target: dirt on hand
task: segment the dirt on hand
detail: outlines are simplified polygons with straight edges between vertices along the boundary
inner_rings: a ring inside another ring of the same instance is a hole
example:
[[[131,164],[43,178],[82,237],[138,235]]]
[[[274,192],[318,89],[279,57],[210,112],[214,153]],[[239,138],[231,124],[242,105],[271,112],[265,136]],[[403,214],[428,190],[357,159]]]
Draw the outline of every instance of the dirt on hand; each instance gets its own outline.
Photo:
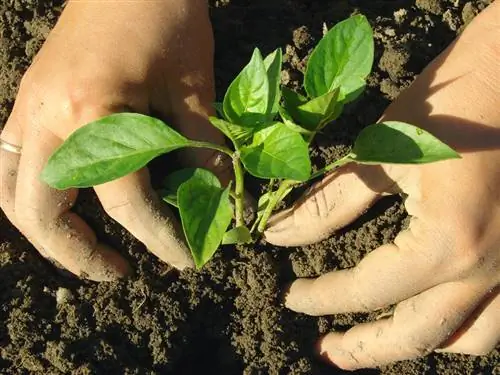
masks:
[[[288,283],[296,277],[312,277],[328,271],[354,266],[367,252],[384,243],[390,242],[408,220],[399,198],[386,198],[348,228],[317,245],[283,250],[262,243],[250,248],[224,247],[204,269],[180,273],[160,262],[137,241],[105,214],[91,190],[81,192],[75,211],[90,223],[101,239],[121,250],[136,269],[134,276],[120,282],[100,284],[82,281],[56,269],[40,257],[26,239],[0,214],[0,374],[302,374],[315,375],[344,373],[322,363],[314,354],[314,344],[321,335],[332,330],[344,330],[355,324],[376,318],[381,312],[369,314],[346,314],[319,318],[296,314],[283,307],[282,296]],[[375,122],[385,108],[435,56],[439,54],[489,1],[435,0],[226,0],[210,2],[216,42],[216,78],[219,97],[258,45],[265,54],[280,46],[285,51],[283,83],[292,88],[299,88],[307,56],[322,35],[324,24],[328,27],[356,12],[365,14],[374,28],[376,44],[376,60],[366,93],[348,108],[336,125],[329,127],[315,143],[314,159],[318,163],[330,162],[343,153],[363,126]],[[63,0],[4,0],[0,7],[0,124],[5,123],[13,104],[20,79],[62,10]],[[378,370],[360,370],[359,374],[411,374],[426,375],[499,374],[500,353],[496,351],[485,357],[439,354],[386,366]],[[249,184],[255,193],[261,188],[254,179]]]

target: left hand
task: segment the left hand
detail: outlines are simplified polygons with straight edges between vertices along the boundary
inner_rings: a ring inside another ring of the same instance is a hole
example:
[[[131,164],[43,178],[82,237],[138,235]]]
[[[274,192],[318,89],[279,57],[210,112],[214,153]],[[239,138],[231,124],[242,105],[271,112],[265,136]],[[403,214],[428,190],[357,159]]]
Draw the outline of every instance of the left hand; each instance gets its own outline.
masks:
[[[412,218],[409,229],[400,233],[392,244],[386,244],[373,251],[354,268],[330,273],[315,279],[299,279],[292,284],[286,299],[286,306],[293,310],[311,315],[320,315],[373,310],[396,303],[392,317],[356,326],[344,333],[330,333],[321,340],[320,349],[323,356],[341,368],[353,370],[426,355],[435,350],[482,355],[494,349],[500,338],[500,110],[498,103],[500,82],[500,2],[496,1],[475,19],[454,44],[432,63],[386,112],[382,120],[406,121],[427,129],[452,146],[461,154],[462,159],[417,166],[384,165],[380,166],[349,165],[326,177],[292,208],[276,215],[265,233],[266,240],[276,245],[293,246],[309,244],[324,239],[336,230],[352,222],[382,196],[402,192],[407,194],[405,205]]]

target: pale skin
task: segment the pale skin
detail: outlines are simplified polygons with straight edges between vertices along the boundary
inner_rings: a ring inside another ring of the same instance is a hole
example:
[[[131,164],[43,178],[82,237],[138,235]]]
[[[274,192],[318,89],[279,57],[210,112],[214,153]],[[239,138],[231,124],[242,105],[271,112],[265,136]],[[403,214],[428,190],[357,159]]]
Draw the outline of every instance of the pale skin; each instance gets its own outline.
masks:
[[[320,340],[319,351],[327,360],[345,369],[371,367],[424,355],[436,350],[482,355],[494,349],[500,337],[500,233],[500,91],[500,3],[496,2],[478,16],[452,46],[433,62],[387,110],[382,119],[406,121],[424,127],[455,147],[462,154],[462,159],[416,167],[400,166],[346,166],[315,185],[293,208],[274,217],[265,236],[268,242],[285,246],[309,244],[325,238],[352,221],[383,195],[405,192],[405,205],[412,218],[409,229],[402,232],[394,242],[373,251],[354,269],[333,272],[316,279],[300,279],[293,283],[286,297],[286,306],[298,312],[314,315],[373,310],[396,303],[393,317],[354,327],[346,333],[331,333]],[[106,114],[127,110],[161,116],[189,137],[223,144],[225,139],[206,122],[213,100],[213,39],[205,0],[171,0],[143,3],[128,2],[126,7],[118,2],[70,1],[59,21],[23,79],[12,114],[2,132],[1,139],[23,148],[21,155],[0,150],[0,207],[40,253],[77,275],[98,281],[111,280],[128,274],[129,266],[116,250],[98,242],[91,228],[70,211],[78,191],[54,191],[37,179],[49,155],[77,128]],[[147,169],[94,189],[107,213],[145,244],[152,253],[180,270],[193,264],[179,233],[178,226],[151,190]],[[224,161],[211,152],[184,153],[186,164],[212,168],[224,181],[229,177]]]

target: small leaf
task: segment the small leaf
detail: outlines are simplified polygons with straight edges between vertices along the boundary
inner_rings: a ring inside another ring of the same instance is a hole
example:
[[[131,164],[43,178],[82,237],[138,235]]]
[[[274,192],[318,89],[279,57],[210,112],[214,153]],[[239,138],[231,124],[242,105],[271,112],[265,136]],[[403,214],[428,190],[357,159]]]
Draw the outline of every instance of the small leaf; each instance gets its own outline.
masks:
[[[400,122],[392,121],[388,121],[379,124],[371,125],[362,130],[355,142],[351,155],[351,159],[356,162],[366,164],[394,163],[401,164],[418,164],[434,162],[449,159],[460,158],[459,154],[428,132],[415,126]]]
[[[288,128],[288,126],[282,123],[276,123],[276,124],[258,132],[254,136],[253,143],[249,146],[245,146],[241,148],[240,153],[241,159],[247,171],[256,177],[265,178],[276,178],[289,179],[299,181],[307,180],[311,172],[311,164],[308,150],[308,146],[300,134]]]
[[[311,135],[312,133],[311,131],[304,128],[299,125],[296,124],[294,119],[292,117],[287,111],[286,109],[280,106],[279,109],[280,116],[283,121],[284,124],[289,128],[294,131],[304,135]]]
[[[178,207],[177,197],[179,187],[188,180],[195,178],[195,179],[204,181],[206,184],[220,187],[219,181],[215,175],[204,169],[198,168],[186,168],[174,172],[166,177],[163,181],[163,188],[161,192],[162,199],[168,203]]]
[[[193,256],[195,264],[198,269],[208,262],[220,245],[233,216],[233,209],[229,197],[230,187],[223,189],[215,176],[209,177],[212,173],[206,170],[200,169],[192,178],[182,184],[178,190],[178,196],[179,210],[182,224],[185,235]]]
[[[336,90],[329,92],[306,103],[301,105],[297,108],[297,112],[300,116],[300,124],[313,132],[327,123],[332,121],[335,119],[334,115],[339,115],[337,108],[337,100],[339,92],[337,88]]]
[[[155,118],[134,113],[119,113],[102,118],[78,129],[53,153],[43,171],[41,178],[52,187],[59,189],[90,187],[114,180],[140,169],[157,156],[189,145],[190,141],[169,127],[161,121]]]
[[[251,127],[258,123],[265,122],[268,115],[269,95],[270,91],[267,73],[260,51],[255,49],[250,62],[246,65],[229,87],[224,98],[223,107],[225,118],[230,122]]]
[[[248,228],[244,226],[239,226],[241,227],[236,227],[226,232],[224,235],[222,242],[223,245],[236,244],[247,244],[252,242],[251,234]]]
[[[272,121],[276,116],[278,112],[278,108],[281,97],[280,85],[281,79],[282,57],[282,53],[281,49],[277,49],[272,53],[267,56],[264,60],[264,64],[267,71],[269,86],[269,94],[268,111],[267,109],[268,117],[268,121]]]
[[[253,134],[257,129],[246,127],[241,126],[234,124],[228,122],[214,117],[208,117],[211,124],[217,128],[233,142],[236,149],[245,144],[251,139]]]
[[[307,66],[304,86],[309,96],[313,98],[321,96],[335,89],[340,87],[340,98],[352,100],[352,94],[359,91],[372,68],[374,56],[374,43],[372,30],[366,18],[361,15],[356,15],[335,25],[318,44],[312,53]]]
[[[216,111],[218,115],[224,119],[225,119],[225,116],[223,107],[223,103],[217,102],[216,102],[212,104]]]

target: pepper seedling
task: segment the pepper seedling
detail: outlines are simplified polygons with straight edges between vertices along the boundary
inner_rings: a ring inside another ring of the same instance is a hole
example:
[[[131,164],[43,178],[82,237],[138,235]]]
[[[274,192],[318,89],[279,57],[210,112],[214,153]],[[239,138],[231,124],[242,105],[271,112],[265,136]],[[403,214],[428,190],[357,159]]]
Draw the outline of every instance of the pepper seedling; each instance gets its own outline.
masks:
[[[410,124],[389,121],[367,126],[360,132],[349,154],[313,173],[308,147],[317,133],[340,116],[345,105],[358,97],[363,92],[374,61],[374,43],[372,30],[365,16],[355,15],[339,23],[326,33],[313,51],[308,61],[304,79],[304,96],[280,85],[283,53],[278,49],[264,58],[259,50],[255,49],[250,61],[229,86],[222,103],[214,104],[220,117],[209,117],[210,122],[230,140],[232,148],[188,139],[158,119],[135,113],[119,113],[104,117],[78,129],[53,153],[42,173],[42,179],[56,189],[90,187],[111,181],[138,170],[160,155],[186,147],[214,149],[230,157],[234,168],[234,181],[224,187],[213,173],[204,169],[184,169],[175,171],[165,178],[162,196],[165,201],[178,208],[186,240],[198,269],[208,262],[221,244],[245,244],[255,242],[265,230],[269,218],[277,206],[295,186],[321,176],[325,173],[348,163],[376,164],[389,163],[421,164],[460,157],[455,151],[426,131]],[[270,182],[271,189],[260,197],[254,221],[249,226],[245,221],[244,179],[246,173]]]

